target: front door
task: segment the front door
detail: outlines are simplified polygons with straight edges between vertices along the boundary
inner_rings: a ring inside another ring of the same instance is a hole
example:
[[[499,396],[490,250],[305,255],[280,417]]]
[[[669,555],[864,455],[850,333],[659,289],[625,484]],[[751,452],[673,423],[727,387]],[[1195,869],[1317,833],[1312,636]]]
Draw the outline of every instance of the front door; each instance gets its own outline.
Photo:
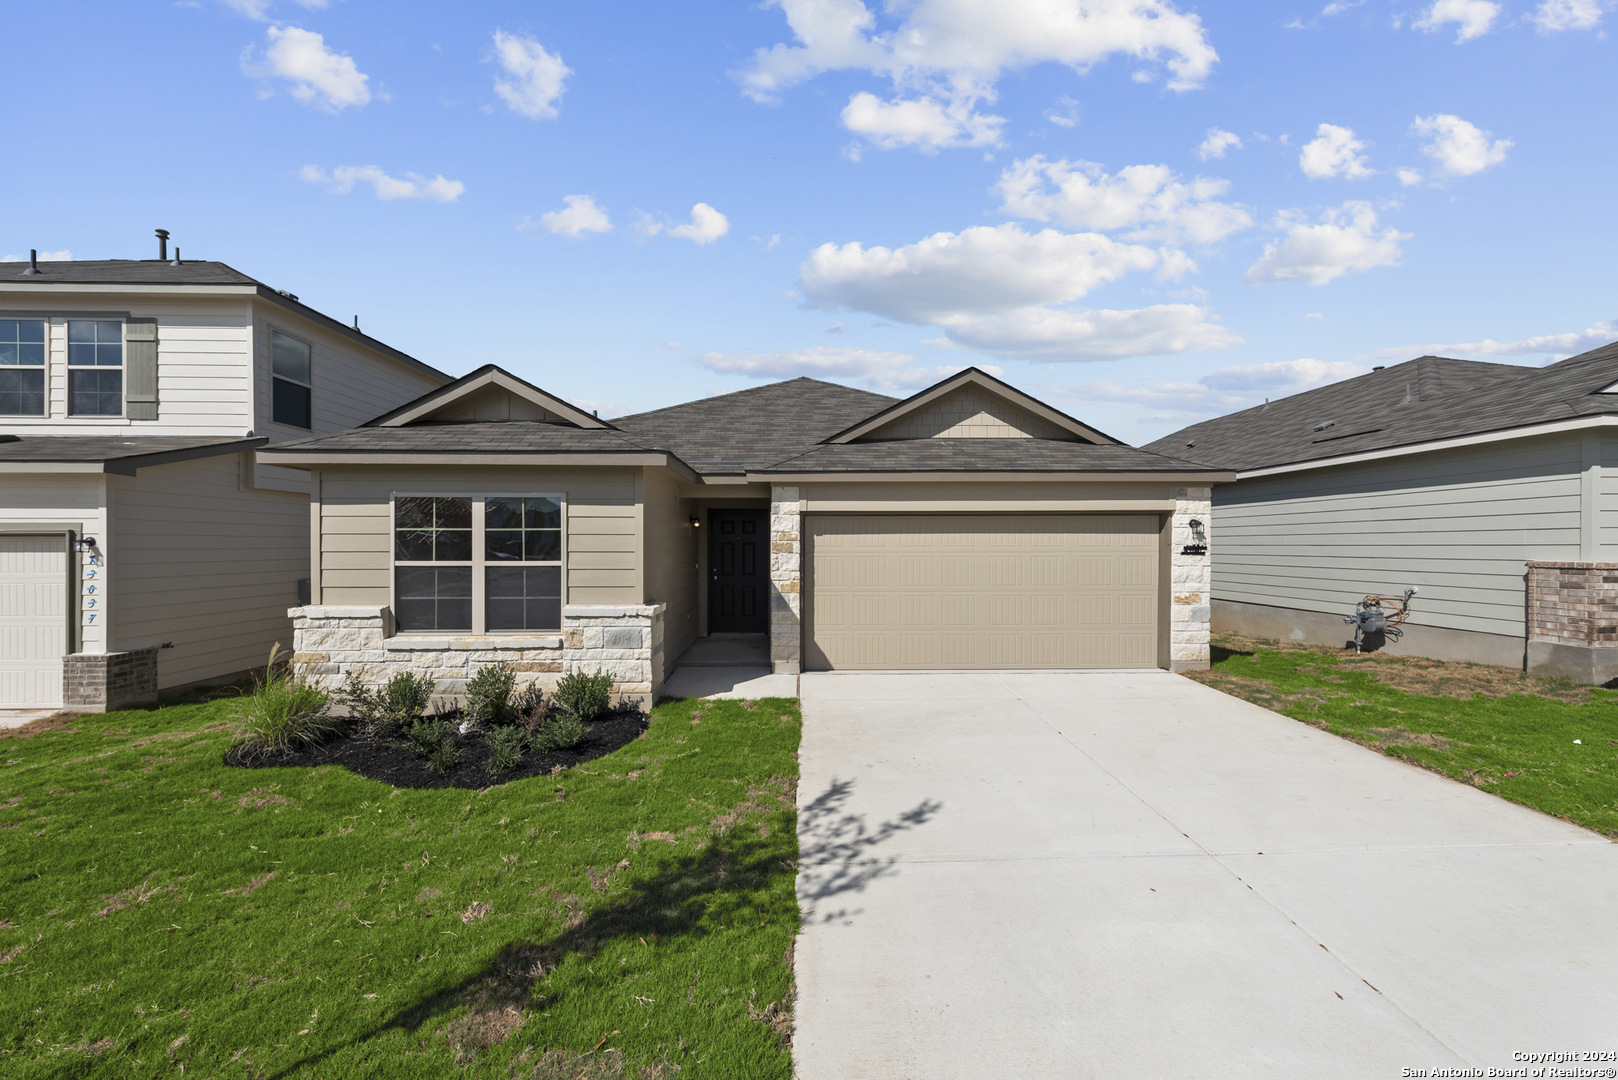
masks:
[[[710,633],[766,633],[768,626],[768,567],[766,513],[753,510],[711,510],[710,515],[710,543],[709,558],[710,582],[708,627]]]

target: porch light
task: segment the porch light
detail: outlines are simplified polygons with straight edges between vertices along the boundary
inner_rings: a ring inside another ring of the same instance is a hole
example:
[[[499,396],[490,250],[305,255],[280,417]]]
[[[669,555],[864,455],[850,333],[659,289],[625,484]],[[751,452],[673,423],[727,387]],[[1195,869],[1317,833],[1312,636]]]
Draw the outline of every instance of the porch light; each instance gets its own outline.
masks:
[[[75,543],[75,551],[80,553],[92,550],[97,546],[97,540],[92,536],[81,536]]]
[[[689,518],[689,524],[694,528],[700,528],[701,522],[699,516],[694,515]]]
[[[1190,519],[1187,524],[1193,535],[1195,542],[1199,544],[1206,543],[1206,537],[1203,523],[1197,519]]]

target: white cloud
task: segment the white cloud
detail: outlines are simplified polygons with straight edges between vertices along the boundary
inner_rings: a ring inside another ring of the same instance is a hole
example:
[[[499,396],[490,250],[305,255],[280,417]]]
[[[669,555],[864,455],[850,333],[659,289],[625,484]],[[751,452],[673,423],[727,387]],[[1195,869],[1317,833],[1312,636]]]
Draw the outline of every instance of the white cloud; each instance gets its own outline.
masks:
[[[869,92],[859,92],[852,97],[840,116],[845,128],[884,149],[909,147],[933,154],[942,148],[999,145],[1003,117],[974,113],[970,101],[941,102],[931,97],[885,102]]]
[[[1050,160],[1038,155],[1015,162],[1003,171],[996,186],[1003,202],[999,212],[1020,218],[1056,222],[1069,227],[1108,230],[1130,229],[1126,239],[1208,244],[1252,225],[1252,219],[1242,207],[1214,200],[1228,190],[1228,181],[1197,178],[1188,182],[1175,175],[1166,165],[1129,165],[1110,177],[1100,165],[1082,161]]]
[[[1439,30],[1448,24],[1456,24],[1458,28],[1456,43],[1462,43],[1480,36],[1488,32],[1501,11],[1501,5],[1493,0],[1436,0],[1422,16],[1412,23],[1413,28],[1430,32]]]
[[[70,250],[64,249],[56,252],[44,251],[38,252],[37,257],[38,262],[72,261],[73,257]],[[0,262],[28,262],[28,256],[6,255],[0,257]]]
[[[335,168],[329,174],[317,166],[307,164],[300,172],[300,178],[307,182],[329,184],[334,194],[347,194],[358,183],[370,183],[377,197],[383,201],[404,200],[426,200],[444,203],[454,202],[465,192],[465,185],[461,182],[444,178],[441,174],[430,179],[408,172],[403,179],[392,177],[376,166],[344,166]]]
[[[696,355],[693,359],[705,368],[720,374],[739,374],[762,379],[782,379],[802,376],[856,382],[878,390],[911,390],[931,385],[961,370],[963,366],[927,366],[908,353],[869,350],[851,347],[818,346],[810,348],[763,353],[735,353],[709,352]],[[991,365],[979,366],[997,376],[1003,375],[1002,369]]]
[[[558,115],[557,104],[563,93],[565,80],[572,73],[559,56],[546,50],[541,43],[529,36],[512,34],[497,29],[493,35],[496,58],[507,77],[497,77],[494,84],[496,93],[513,111],[532,119],[551,119]]]
[[[1065,128],[1071,128],[1079,124],[1079,103],[1071,98],[1063,95],[1044,115],[1049,122]]]
[[[690,240],[699,246],[711,243],[728,233],[730,227],[727,217],[708,204],[699,202],[692,207],[690,223],[669,227],[665,230],[669,236]],[[664,230],[662,225],[650,224],[644,230],[648,236]]]
[[[900,248],[826,244],[812,252],[800,269],[799,284],[812,308],[857,310],[911,324],[938,326],[954,344],[1002,356],[1054,359],[1095,359],[1222,347],[1237,340],[1231,332],[1209,320],[1207,309],[1189,305],[1163,305],[1135,311],[1086,311],[1052,305],[1067,304],[1131,272],[1155,270],[1178,274],[1194,266],[1182,253],[1120,242],[1094,232],[1067,234],[1050,228],[1033,234],[1014,224],[937,234]]]
[[[1604,10],[1610,5],[1602,0],[1543,0],[1530,19],[1542,33],[1552,33],[1573,30],[1593,29],[1599,24]]]
[[[1044,389],[1041,394],[1049,400],[1071,399],[1076,405],[1087,402],[1111,402],[1167,412],[1159,418],[1174,421],[1177,426],[1261,404],[1265,399],[1287,396],[1362,374],[1367,369],[1354,363],[1301,359],[1290,361],[1223,368],[1190,383],[1153,380],[1138,384],[1102,382]]]
[[[1199,160],[1222,159],[1229,149],[1239,149],[1243,147],[1242,140],[1233,133],[1215,127],[1209,129],[1206,137],[1198,148]]]
[[[1367,0],[1337,0],[1324,6],[1321,12],[1321,17],[1329,17],[1363,5]]]
[[[566,195],[563,200],[565,204],[563,209],[542,214],[538,223],[526,220],[517,227],[518,231],[532,231],[541,227],[552,233],[577,238],[587,232],[603,233],[612,230],[612,225],[605,209],[596,205],[591,198],[585,195]]]
[[[1427,118],[1418,117],[1411,125],[1411,133],[1431,139],[1422,148],[1422,152],[1437,161],[1443,172],[1453,176],[1470,176],[1503,162],[1512,143],[1508,140],[1491,140],[1492,134],[1452,114],[1438,114]],[[1400,180],[1404,181],[1403,169]]]
[[[1600,322],[1581,332],[1542,335],[1521,340],[1500,342],[1488,338],[1480,342],[1415,346],[1401,346],[1378,350],[1376,356],[1380,358],[1405,358],[1418,354],[1448,355],[1461,357],[1480,356],[1545,355],[1557,360],[1582,353],[1618,340],[1618,319]]]
[[[1284,239],[1267,245],[1261,258],[1246,271],[1245,278],[1251,285],[1298,280],[1321,286],[1348,272],[1362,272],[1381,266],[1397,265],[1402,255],[1401,243],[1412,237],[1391,227],[1380,229],[1375,211],[1369,202],[1347,201],[1341,208],[1325,210],[1318,224],[1308,224],[1299,211],[1288,211],[1278,216],[1275,227],[1286,230]]]
[[[1419,170],[1406,167],[1399,167],[1396,174],[1402,186],[1413,186],[1421,184],[1425,178]]]
[[[274,0],[220,0],[224,6],[247,18],[257,21],[268,21],[268,9],[273,6]]]
[[[367,75],[358,71],[353,58],[327,50],[321,34],[290,26],[272,26],[265,28],[268,41],[264,64],[249,69],[249,73],[285,79],[291,84],[290,92],[300,102],[334,112],[350,106],[364,106],[372,97]]]
[[[1369,168],[1368,160],[1362,153],[1367,147],[1366,143],[1356,138],[1352,129],[1322,122],[1317,129],[1317,138],[1306,144],[1300,153],[1299,164],[1305,175],[1313,179],[1330,178],[1340,176],[1350,179],[1358,179],[1374,175],[1375,170]]]
[[[924,148],[988,145],[997,140],[1000,118],[978,114],[976,105],[996,99],[995,84],[1005,71],[1046,62],[1063,63],[1082,72],[1116,54],[1167,65],[1171,90],[1199,87],[1218,58],[1197,15],[1179,11],[1169,0],[1100,0],[1080,6],[1032,0],[1004,0],[999,4],[963,3],[958,0],[918,0],[885,6],[892,23],[879,29],[876,14],[860,0],[768,0],[783,11],[797,43],[760,48],[738,76],[745,94],[761,102],[773,101],[785,89],[829,71],[855,69],[892,79],[896,98],[884,106],[872,94],[856,94],[844,114],[844,124],[863,135],[868,129],[886,140],[877,145]]]

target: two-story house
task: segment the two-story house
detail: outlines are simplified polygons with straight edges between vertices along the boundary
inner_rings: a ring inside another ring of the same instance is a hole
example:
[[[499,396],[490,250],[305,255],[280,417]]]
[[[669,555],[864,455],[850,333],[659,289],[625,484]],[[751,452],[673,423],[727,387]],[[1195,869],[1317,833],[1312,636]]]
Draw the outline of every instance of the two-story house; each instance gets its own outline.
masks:
[[[348,429],[450,381],[449,376],[220,262],[171,259],[0,264],[0,709],[59,707],[99,711],[153,699],[157,692],[231,679],[263,664],[273,642],[292,643],[288,608],[306,598],[310,545],[309,473],[255,463],[254,449],[268,444]]]

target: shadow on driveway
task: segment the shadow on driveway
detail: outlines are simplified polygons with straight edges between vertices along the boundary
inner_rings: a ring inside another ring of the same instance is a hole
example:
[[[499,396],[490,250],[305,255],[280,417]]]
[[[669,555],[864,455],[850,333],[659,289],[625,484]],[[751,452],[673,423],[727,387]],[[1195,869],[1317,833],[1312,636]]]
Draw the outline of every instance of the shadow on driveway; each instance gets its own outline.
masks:
[[[862,892],[877,879],[895,874],[896,855],[878,856],[874,849],[903,833],[929,822],[943,809],[943,803],[928,798],[892,820],[870,827],[863,816],[846,812],[845,807],[853,791],[853,782],[834,778],[825,791],[799,811],[799,850],[797,890],[803,925],[846,919],[854,913],[845,907],[827,911],[822,905],[831,898]]]

